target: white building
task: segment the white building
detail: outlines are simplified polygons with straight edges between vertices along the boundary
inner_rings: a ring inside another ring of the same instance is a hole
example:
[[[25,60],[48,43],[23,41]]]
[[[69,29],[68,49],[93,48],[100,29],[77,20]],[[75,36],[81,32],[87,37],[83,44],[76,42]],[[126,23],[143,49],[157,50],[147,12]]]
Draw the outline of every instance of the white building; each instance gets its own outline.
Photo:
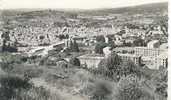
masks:
[[[169,53],[165,52],[161,54],[155,58],[155,65],[156,69],[159,69],[160,66],[162,66],[166,68],[168,67],[168,54]]]
[[[147,57],[145,56],[150,57],[156,57],[161,53],[165,51],[164,49],[155,48],[141,47],[135,47],[134,50],[136,55],[143,56]]]
[[[104,55],[105,53],[105,58],[107,58],[111,53],[111,49],[110,51],[111,47],[105,47],[103,50]]]
[[[85,54],[87,55],[83,55],[77,58],[79,59],[81,64],[87,66],[87,68],[97,68],[99,63],[100,63],[100,61],[104,59],[104,56],[91,54]]]
[[[128,62],[129,60],[133,61],[136,65],[140,65],[141,63],[141,56],[134,55],[130,54],[126,54],[118,53],[118,54],[121,58],[123,63],[124,62]]]

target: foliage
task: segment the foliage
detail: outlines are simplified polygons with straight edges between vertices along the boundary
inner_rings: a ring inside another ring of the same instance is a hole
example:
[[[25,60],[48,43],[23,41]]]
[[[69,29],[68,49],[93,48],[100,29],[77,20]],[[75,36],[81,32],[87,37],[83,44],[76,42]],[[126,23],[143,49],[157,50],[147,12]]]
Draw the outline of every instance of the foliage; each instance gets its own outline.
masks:
[[[105,42],[105,39],[103,35],[100,35],[96,37],[96,41],[99,42]]]
[[[152,79],[153,83],[154,81],[156,86],[155,92],[160,95],[164,97],[167,97],[167,92],[168,84],[167,86],[168,76],[168,70],[165,68],[161,69],[160,69],[157,74],[153,75]]]
[[[23,79],[19,77],[10,75],[6,75],[8,76],[4,76],[0,78],[0,83],[1,87],[0,88],[0,96],[1,100],[10,100],[11,98],[16,96],[16,91],[18,91],[22,89],[28,89],[32,86],[28,81],[28,80]]]
[[[70,48],[72,52],[79,52],[79,48],[77,43],[75,39],[74,42],[71,42],[71,48]]]
[[[19,55],[13,55],[9,53],[2,53],[1,56],[1,60],[2,60],[0,64],[0,67],[4,70],[8,72],[9,71],[13,69],[13,65],[15,64],[19,64],[23,63],[23,57]]]
[[[17,52],[17,49],[14,43],[14,45],[10,45],[10,43],[8,43],[10,41],[10,36],[9,36],[10,33],[9,33],[9,30],[7,29],[8,31],[6,31],[2,33],[1,37],[3,39],[3,42],[2,42],[2,50],[3,52]],[[8,43],[8,44],[7,43]]]
[[[140,69],[137,65],[133,64],[135,63],[130,60],[126,61],[128,62],[122,63],[121,67],[122,65],[122,76],[126,76],[131,74],[135,74],[140,77],[141,77],[142,73],[139,69]]]
[[[40,61],[39,60],[39,65],[45,65],[56,66],[56,62],[59,61],[63,60],[62,59],[60,55],[55,56],[53,55],[47,55],[49,56],[42,57]]]
[[[102,42],[98,42],[95,46],[95,53],[102,54],[103,54],[103,48],[104,48],[108,45],[106,43]]]
[[[138,82],[138,81],[137,77],[133,75],[134,76],[130,75],[126,77],[124,77],[119,81],[118,86],[118,92],[116,96],[117,96],[117,100],[139,100],[142,95],[142,93],[140,85]]]
[[[78,58],[74,57],[72,57],[69,61],[69,63],[75,66],[80,66],[80,60]]]
[[[17,96],[14,96],[12,100],[61,100],[61,97],[59,95],[55,94],[52,95],[49,91],[45,90],[45,88],[41,87],[32,87],[32,88],[28,90],[22,89],[22,90],[17,92],[16,95]]]
[[[92,95],[90,99],[91,100],[111,100],[111,98],[110,97],[113,91],[111,90],[113,90],[112,86],[109,82],[101,81],[96,81],[94,84],[93,88],[92,89]]]
[[[60,40],[67,39],[69,38],[69,35],[68,34],[64,35],[65,34],[61,34],[58,36]]]
[[[72,52],[79,52],[79,47],[77,42],[75,41],[77,40],[70,40],[68,49]]]
[[[107,63],[106,67],[108,67],[109,71],[111,69],[115,69],[115,66],[117,66],[121,64],[121,58],[119,57],[120,56],[115,53],[113,51],[108,57],[106,60],[106,65]]]
[[[108,58],[103,59],[105,60],[101,60],[101,61],[98,65],[98,71],[102,72],[103,74],[109,77],[115,79],[113,80],[118,80],[119,79],[121,75],[120,75],[122,71],[122,67],[121,66],[122,60],[121,59],[116,53],[112,52],[108,57]]]
[[[56,66],[64,69],[68,67],[68,63],[66,61],[62,60],[60,62],[59,60],[56,64]]]
[[[126,62],[122,62],[121,58],[114,52],[112,52],[111,55],[110,54],[107,59],[106,57],[103,61],[102,59],[98,66],[98,71],[100,71],[104,73],[107,77],[113,78],[113,79],[118,81],[122,76],[127,76],[131,74],[134,74],[140,77],[141,77],[142,73],[140,70],[140,68],[136,65],[130,60],[129,60]]]
[[[143,39],[139,38],[138,38],[133,42],[134,46],[145,46],[145,43]]]

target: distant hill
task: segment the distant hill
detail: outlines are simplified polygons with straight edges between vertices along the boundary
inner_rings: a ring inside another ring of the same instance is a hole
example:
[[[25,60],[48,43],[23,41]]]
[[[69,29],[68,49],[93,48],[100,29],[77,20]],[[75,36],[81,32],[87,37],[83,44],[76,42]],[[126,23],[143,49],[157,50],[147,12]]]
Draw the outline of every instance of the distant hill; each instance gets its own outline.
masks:
[[[118,8],[101,9],[97,10],[90,10],[84,11],[89,14],[94,14],[98,15],[101,14],[99,15],[104,14],[115,13],[120,14],[127,13],[131,14],[142,13],[142,14],[144,13],[148,13],[161,12],[165,11],[168,12],[168,2],[163,2],[165,3],[157,3],[147,4],[135,6],[128,7]]]
[[[22,14],[21,13],[23,14],[21,15],[39,15],[40,13],[40,17],[42,15],[48,15],[52,14],[56,15],[64,13],[67,14],[67,13],[71,14],[72,13],[76,14],[76,13],[80,14],[97,15],[114,14],[125,14],[123,13],[132,14],[138,14],[136,13],[142,14],[146,13],[163,12],[168,12],[168,2],[163,2],[165,3],[157,3],[147,4],[135,6],[127,7],[117,8],[101,9],[85,10],[79,10],[81,9],[75,10],[77,9],[72,10],[56,9],[22,9],[10,10],[6,10],[2,11],[3,13],[1,14],[9,16],[8,15]]]

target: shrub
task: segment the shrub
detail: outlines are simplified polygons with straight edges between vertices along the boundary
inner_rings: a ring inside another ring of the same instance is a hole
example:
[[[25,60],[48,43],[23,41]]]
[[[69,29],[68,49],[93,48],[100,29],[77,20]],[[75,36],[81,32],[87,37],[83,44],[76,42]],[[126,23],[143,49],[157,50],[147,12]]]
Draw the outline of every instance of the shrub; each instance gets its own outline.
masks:
[[[13,65],[15,64],[19,64],[23,63],[21,59],[22,57],[19,55],[14,55],[7,53],[2,53],[1,56],[1,60],[2,60],[0,64],[0,66],[3,70],[8,72],[12,70],[13,69]]]
[[[4,76],[0,78],[0,83],[1,87],[0,88],[0,96],[1,100],[11,100],[11,98],[16,96],[16,92],[22,89],[26,89],[26,90],[30,88],[32,85],[28,82],[29,81],[16,76],[8,75],[9,76]]]
[[[68,68],[68,63],[67,62],[63,60],[64,61],[60,61],[56,62],[56,66],[62,68]]]
[[[90,100],[112,100],[113,89],[112,85],[109,81],[105,80],[100,80],[94,79],[94,81],[90,82],[90,80],[85,88],[84,86],[84,88],[81,92],[89,96],[90,98]]]
[[[143,82],[138,76],[134,74],[131,74],[125,77],[122,77],[118,83],[118,89],[115,95],[116,95],[116,100],[154,100],[154,96],[155,96],[153,91],[150,87],[149,89],[149,85],[144,83]]]
[[[126,76],[128,77],[124,77],[119,81],[118,86],[118,92],[116,96],[117,98],[117,100],[139,100],[142,95],[142,93],[141,88],[138,82],[137,81],[137,77],[131,76]]]
[[[75,66],[80,66],[80,60],[78,58],[74,57],[70,59],[69,62],[71,64]]]

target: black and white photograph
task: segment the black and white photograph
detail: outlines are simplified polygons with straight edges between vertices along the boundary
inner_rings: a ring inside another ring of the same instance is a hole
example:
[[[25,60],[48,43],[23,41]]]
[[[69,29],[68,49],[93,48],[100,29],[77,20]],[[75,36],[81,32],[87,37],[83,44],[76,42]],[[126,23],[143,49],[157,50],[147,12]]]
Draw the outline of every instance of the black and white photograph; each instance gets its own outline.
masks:
[[[169,21],[169,0],[0,0],[0,100],[169,100],[168,84],[169,74],[168,70],[169,68],[169,29],[168,25]]]

